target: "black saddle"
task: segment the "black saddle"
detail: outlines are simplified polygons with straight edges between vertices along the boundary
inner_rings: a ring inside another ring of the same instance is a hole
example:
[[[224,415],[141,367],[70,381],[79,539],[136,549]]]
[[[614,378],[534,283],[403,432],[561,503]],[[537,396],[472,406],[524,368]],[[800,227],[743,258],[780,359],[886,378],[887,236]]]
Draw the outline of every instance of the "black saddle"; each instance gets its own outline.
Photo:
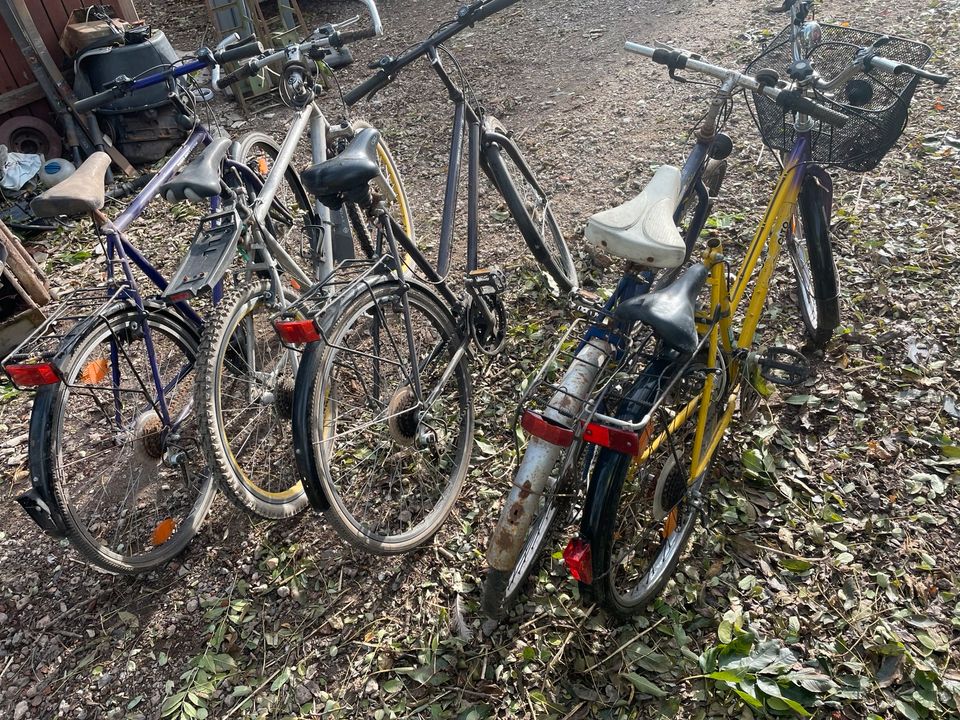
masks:
[[[708,274],[706,266],[700,262],[688,269],[678,278],[665,288],[632,298],[618,305],[614,313],[618,318],[630,321],[639,321],[650,327],[659,338],[668,346],[683,353],[690,354],[696,350],[699,341],[695,321],[695,302]]]
[[[168,202],[191,201],[200,201],[217,195],[221,192],[220,176],[221,178],[220,165],[231,144],[230,138],[220,138],[214,140],[174,178],[161,186],[160,193]]]
[[[377,148],[381,135],[375,128],[364,128],[358,132],[346,148],[338,155],[324,162],[313,165],[303,172],[301,176],[305,188],[320,199],[324,204],[335,205],[341,196],[353,201],[360,201],[367,196],[369,181],[375,178],[380,173]]]

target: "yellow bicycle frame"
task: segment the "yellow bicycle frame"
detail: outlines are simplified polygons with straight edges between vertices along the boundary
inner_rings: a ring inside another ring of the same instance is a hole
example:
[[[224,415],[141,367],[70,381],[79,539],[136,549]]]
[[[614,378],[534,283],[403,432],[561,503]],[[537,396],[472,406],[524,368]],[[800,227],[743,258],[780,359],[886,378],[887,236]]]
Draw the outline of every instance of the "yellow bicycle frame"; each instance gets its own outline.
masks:
[[[727,266],[721,243],[713,240],[706,250],[702,261],[709,271],[708,284],[712,298],[704,321],[697,321],[700,335],[708,334],[706,364],[707,374],[703,390],[686,405],[660,434],[649,442],[634,462],[636,466],[642,464],[681,426],[696,412],[697,422],[688,484],[692,484],[704,473],[731,420],[738,401],[744,356],[751,346],[765,305],[770,283],[781,249],[780,237],[795,213],[798,198],[805,171],[807,143],[802,135],[783,168],[769,204],[735,279],[732,295],[728,281]],[[727,369],[729,385],[737,389],[729,397],[725,411],[707,439],[707,422],[716,380],[717,359],[722,345],[723,353],[731,359]],[[748,304],[739,334],[735,341],[732,320],[746,296]],[[756,278],[751,282],[765,247],[767,252]]]

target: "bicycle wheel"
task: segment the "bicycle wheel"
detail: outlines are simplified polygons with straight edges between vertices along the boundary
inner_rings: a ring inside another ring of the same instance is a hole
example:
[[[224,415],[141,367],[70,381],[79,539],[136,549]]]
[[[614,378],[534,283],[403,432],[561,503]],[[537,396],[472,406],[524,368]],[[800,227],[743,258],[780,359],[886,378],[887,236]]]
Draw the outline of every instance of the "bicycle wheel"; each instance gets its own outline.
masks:
[[[483,611],[489,618],[500,619],[506,616],[523,591],[532,572],[537,569],[547,546],[556,534],[557,524],[569,516],[570,510],[578,493],[574,477],[577,471],[582,444],[576,443],[563,451],[554,465],[542,492],[539,503],[512,571],[503,571],[488,567],[483,587],[481,605]]]
[[[798,198],[797,208],[789,224],[785,242],[797,282],[797,300],[807,335],[814,345],[820,347],[829,341],[840,322],[838,280],[829,234],[829,207],[824,206],[815,178],[807,178]]]
[[[553,278],[562,292],[567,292],[578,285],[578,278],[569,249],[563,237],[553,213],[549,199],[543,191],[530,169],[518,154],[515,158],[510,151],[491,141],[484,150],[484,156],[493,182],[506,203],[525,241],[536,259]],[[506,136],[507,130],[495,119],[487,118],[484,129]]]
[[[266,226],[278,243],[294,260],[305,261],[310,268],[319,250],[319,229],[311,218],[311,202],[292,163],[285,172],[266,219]],[[256,174],[262,184],[272,169],[280,149],[274,140],[264,133],[255,131],[246,134],[238,142],[239,146],[236,156]],[[257,189],[250,188],[255,194]]]
[[[703,471],[699,477],[690,479],[696,414],[672,430],[667,429],[676,417],[703,393],[705,380],[712,374],[704,365],[695,361],[683,373],[666,396],[641,436],[641,454],[635,457],[607,450],[600,450],[590,478],[591,492],[601,493],[588,499],[584,514],[584,536],[590,543],[592,553],[593,583],[585,587],[615,616],[625,618],[641,612],[662,590],[672,575],[693,531],[698,515],[699,489],[708,471]],[[678,361],[664,356],[653,360],[641,374],[621,405],[618,417],[636,422],[649,411],[662,391],[671,383]],[[714,374],[715,384],[709,401],[706,439],[710,438],[723,392],[718,374]]]
[[[173,313],[154,312],[144,315],[129,307],[109,315],[109,325],[102,321],[77,340],[64,365],[64,382],[44,387],[37,394],[31,419],[31,470],[51,490],[49,496],[64,520],[69,540],[89,562],[115,573],[136,573],[154,569],[181,553],[199,529],[212,503],[216,487],[203,462],[192,398],[197,339],[193,328]],[[149,329],[171,424],[163,423],[142,328],[144,320]]]
[[[309,345],[298,376],[295,396],[304,393],[307,399],[303,414],[299,414],[300,403],[295,397],[295,422],[306,428],[296,450],[311,458],[301,469],[316,474],[304,480],[319,484],[319,493],[329,504],[327,515],[340,535],[352,545],[381,555],[406,552],[431,539],[452,510],[468,468],[473,439],[473,414],[471,380],[465,355],[446,373],[461,340],[449,312],[428,290],[409,285],[405,292],[397,282],[387,281],[346,300],[323,334],[326,342]],[[414,361],[419,369],[421,391],[418,395],[412,383]],[[412,358],[407,344],[409,327],[416,350]],[[424,403],[432,396],[436,398],[428,407]]]
[[[273,329],[270,320],[275,309],[273,284],[267,280],[239,288],[221,301],[205,328],[198,356],[198,377],[196,385],[196,403],[201,414],[200,434],[212,473],[229,498],[240,507],[259,517],[277,519],[293,516],[305,509],[308,503],[294,460],[291,427],[292,396],[297,365],[297,353],[283,345]],[[288,290],[284,301],[291,304],[297,296]]]

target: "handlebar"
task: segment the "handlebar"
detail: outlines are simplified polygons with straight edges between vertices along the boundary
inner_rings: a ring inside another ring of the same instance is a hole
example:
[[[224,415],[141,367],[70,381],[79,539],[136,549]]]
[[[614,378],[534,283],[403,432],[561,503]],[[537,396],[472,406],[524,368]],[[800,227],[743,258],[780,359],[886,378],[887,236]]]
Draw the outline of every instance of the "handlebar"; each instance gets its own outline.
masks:
[[[465,29],[499,11],[519,2],[519,0],[476,0],[471,4],[461,7],[454,20],[437,30],[423,42],[404,53],[399,58],[387,57],[383,58],[372,67],[379,67],[379,71],[345,94],[344,101],[347,105],[351,106],[378,91],[394,80],[399,71],[420,57],[434,52],[435,48]]]
[[[687,69],[714,77],[722,81],[731,81],[737,86],[766,95],[782,107],[788,110],[809,115],[829,124],[841,127],[849,120],[846,115],[835,111],[811,100],[798,91],[776,88],[760,82],[754,77],[703,61],[698,57],[680,51],[661,48],[654,48],[627,41],[625,47],[628,51],[642,55],[651,59],[655,62],[666,66],[672,70]]]
[[[899,74],[904,72],[908,72],[920,77],[931,81],[940,86],[945,86],[949,80],[949,76],[930,72],[906,63],[901,63],[879,56],[874,55],[864,61],[864,70],[869,71],[875,67],[880,70],[892,74]]]
[[[262,44],[257,40],[255,35],[251,35],[222,50],[213,51],[213,60],[219,65],[223,65],[229,62],[234,62],[256,57],[264,52]]]

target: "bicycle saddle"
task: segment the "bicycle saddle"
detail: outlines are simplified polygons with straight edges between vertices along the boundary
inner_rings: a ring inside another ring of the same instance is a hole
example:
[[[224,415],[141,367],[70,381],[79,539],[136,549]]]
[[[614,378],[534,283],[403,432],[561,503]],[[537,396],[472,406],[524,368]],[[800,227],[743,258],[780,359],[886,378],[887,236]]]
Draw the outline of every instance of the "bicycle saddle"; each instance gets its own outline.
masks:
[[[111,163],[109,156],[103,152],[95,152],[86,159],[71,176],[34,198],[30,204],[31,211],[37,218],[50,218],[58,216],[75,216],[87,214],[103,207],[105,199],[105,189],[104,184],[105,174]]]
[[[688,355],[695,351],[699,341],[695,321],[695,302],[709,271],[704,264],[698,263],[684,271],[682,275],[665,288],[632,298],[618,305],[614,313],[618,318],[630,321],[639,321],[651,328],[657,336],[669,347]]]
[[[304,187],[323,201],[343,194],[363,196],[367,190],[368,183],[380,173],[377,149],[381,134],[374,128],[364,128],[358,132],[346,148],[338,155],[324,162],[313,165],[303,172],[301,176]]]
[[[162,185],[159,192],[168,202],[191,201],[199,201],[219,195],[221,188],[220,177],[221,179],[220,165],[232,142],[229,138],[220,138],[212,140],[208,146],[175,177]]]
[[[673,216],[679,200],[681,177],[680,170],[674,166],[664,165],[658,168],[653,177],[640,194],[619,206],[597,213],[588,219],[584,234],[586,240],[596,247],[616,256],[645,266],[659,268],[675,268],[682,264],[686,256],[686,247],[679,231],[674,223]]]

